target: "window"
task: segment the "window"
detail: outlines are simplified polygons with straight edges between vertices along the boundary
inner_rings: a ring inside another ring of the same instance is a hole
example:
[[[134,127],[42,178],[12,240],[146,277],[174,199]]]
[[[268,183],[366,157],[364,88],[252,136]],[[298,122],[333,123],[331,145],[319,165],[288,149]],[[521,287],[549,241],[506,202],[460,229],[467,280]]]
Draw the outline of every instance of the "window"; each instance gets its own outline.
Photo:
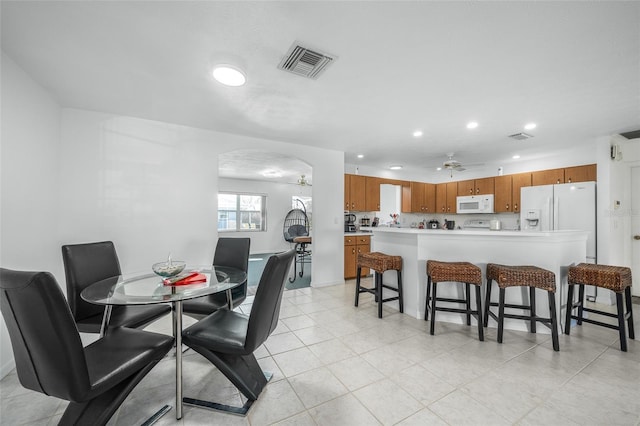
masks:
[[[241,231],[266,231],[266,196],[258,194],[250,194],[218,193],[218,231],[222,232]]]

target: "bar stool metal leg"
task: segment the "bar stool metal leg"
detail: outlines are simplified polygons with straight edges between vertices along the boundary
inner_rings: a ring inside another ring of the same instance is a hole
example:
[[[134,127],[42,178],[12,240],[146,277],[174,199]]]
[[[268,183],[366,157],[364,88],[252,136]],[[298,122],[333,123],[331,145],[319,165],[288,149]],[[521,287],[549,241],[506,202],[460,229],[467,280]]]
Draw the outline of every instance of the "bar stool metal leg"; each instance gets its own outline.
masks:
[[[616,293],[616,300],[618,315],[617,314],[618,321],[618,325],[620,341],[621,351],[626,352],[627,350],[626,334],[625,327],[625,313],[623,303],[623,293]]]
[[[484,327],[488,327],[489,310],[491,302],[491,289],[493,281],[493,280],[489,279],[488,281],[487,279],[487,286],[485,299],[484,318],[483,316],[484,323]]]
[[[582,325],[582,320],[584,317],[583,313],[584,311],[584,284],[580,284],[578,287],[578,294],[579,298],[578,305],[578,316],[577,323],[578,325]]]
[[[558,328],[556,311],[555,294],[549,290],[548,294],[551,323],[551,330],[553,347],[554,351],[559,351],[559,347]]]
[[[436,282],[432,282],[432,291],[431,308],[431,312],[430,335],[434,335],[435,328],[436,306],[437,284]]]
[[[504,315],[505,293],[505,289],[500,287],[499,292],[499,303],[498,326],[498,335],[497,339],[498,343],[502,343],[503,339],[504,323]]]
[[[425,305],[425,315],[424,320],[426,321],[428,320],[429,308],[430,299],[431,287],[431,277],[427,276],[426,300]]]
[[[466,305],[466,311],[467,309],[466,318],[466,322],[469,327],[471,324],[471,316],[470,311],[471,307],[470,294],[470,285],[469,283],[465,283],[465,287],[466,299],[465,297]]]
[[[378,303],[378,317],[382,319],[383,292],[383,288],[382,283],[383,273],[378,273],[377,271],[375,275],[376,277],[376,299]]]
[[[404,313],[403,304],[403,298],[402,281],[402,277],[401,270],[396,270],[397,274],[398,295],[399,297],[399,309],[400,313]]]
[[[570,334],[572,311],[574,307],[573,299],[574,289],[574,285],[569,283],[568,288],[567,305],[565,319],[565,324],[564,333],[568,335]]]
[[[631,288],[627,287],[625,290],[625,297],[627,310],[628,334],[630,339],[635,339],[634,326],[633,320],[632,301]]]
[[[529,287],[530,309],[530,328],[532,333],[536,333],[536,310],[535,291],[535,287]]]
[[[476,309],[478,313],[478,319],[477,317],[478,327],[479,339],[480,341],[484,341],[483,326],[482,309],[481,302],[481,290],[480,286],[476,286]]]
[[[357,307],[359,303],[360,286],[361,278],[361,266],[357,266],[356,283],[355,302],[355,307]]]

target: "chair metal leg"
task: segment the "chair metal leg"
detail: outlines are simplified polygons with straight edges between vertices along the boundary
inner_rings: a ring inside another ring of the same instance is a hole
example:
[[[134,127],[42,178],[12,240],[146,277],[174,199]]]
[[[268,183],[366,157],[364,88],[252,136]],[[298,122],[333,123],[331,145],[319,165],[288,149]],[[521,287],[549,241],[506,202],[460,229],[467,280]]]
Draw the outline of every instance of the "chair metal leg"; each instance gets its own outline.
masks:
[[[361,266],[357,266],[356,282],[355,301],[355,307],[358,307],[359,301],[360,288],[361,278]]]
[[[503,339],[504,324],[505,292],[505,288],[500,288],[499,293],[499,303],[498,326],[498,335],[497,339],[498,343],[502,343]]]
[[[427,276],[426,300],[425,303],[425,315],[424,320],[426,321],[428,320],[429,308],[430,299],[431,283],[431,277]]]
[[[466,322],[469,327],[471,324],[471,316],[470,309],[471,311],[470,294],[470,284],[468,283],[464,283],[464,288],[466,295],[465,299],[466,311]]]
[[[375,274],[376,278],[376,300],[378,304],[378,318],[382,318],[383,296],[383,289],[382,285],[383,279],[383,273],[379,272],[381,273],[376,272]]]
[[[584,317],[584,284],[579,284],[578,289],[579,302],[578,307],[578,316],[577,323],[578,325],[582,325],[582,320]]]
[[[477,317],[478,329],[479,339],[480,341],[484,341],[483,324],[482,312],[481,299],[481,289],[479,285],[474,287],[476,287],[476,303]]]
[[[568,289],[567,303],[566,310],[565,321],[564,334],[570,335],[571,324],[572,316],[572,312],[574,305],[573,303],[574,285],[569,282]]]
[[[436,282],[432,282],[432,288],[433,292],[431,300],[431,312],[430,335],[434,335],[435,328],[436,306],[437,288],[437,284]]]
[[[491,301],[491,289],[493,280],[489,279],[488,281],[487,279],[487,285],[485,299],[484,316],[483,321],[484,319],[484,327],[487,327],[488,325],[489,312]]]
[[[625,315],[624,310],[623,297],[622,293],[616,293],[616,297],[617,313],[619,334],[621,351],[626,352],[627,348],[625,325]]]
[[[535,291],[535,287],[531,286],[529,288],[530,310],[530,332],[532,333],[536,333],[536,308]]]
[[[635,339],[634,327],[633,316],[632,302],[631,287],[627,287],[625,290],[625,297],[627,312],[626,314],[628,326],[628,334],[630,339]]]
[[[402,277],[401,270],[397,270],[397,284],[398,288],[399,304],[399,309],[400,313],[404,313],[403,304],[403,298],[402,281]]]
[[[556,310],[555,293],[549,291],[548,293],[551,324],[551,330],[553,347],[554,351],[559,351],[559,347],[558,328]]]

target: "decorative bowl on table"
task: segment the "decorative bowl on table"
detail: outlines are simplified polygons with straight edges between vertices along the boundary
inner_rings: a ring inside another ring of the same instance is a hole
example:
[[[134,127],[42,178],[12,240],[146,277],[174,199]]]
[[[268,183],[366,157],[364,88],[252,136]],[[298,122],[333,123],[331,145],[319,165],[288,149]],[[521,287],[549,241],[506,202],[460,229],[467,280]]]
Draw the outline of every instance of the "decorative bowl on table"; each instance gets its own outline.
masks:
[[[184,270],[186,266],[186,262],[182,261],[166,261],[153,264],[152,267],[153,272],[160,276],[164,278],[170,278],[175,276],[179,274]]]

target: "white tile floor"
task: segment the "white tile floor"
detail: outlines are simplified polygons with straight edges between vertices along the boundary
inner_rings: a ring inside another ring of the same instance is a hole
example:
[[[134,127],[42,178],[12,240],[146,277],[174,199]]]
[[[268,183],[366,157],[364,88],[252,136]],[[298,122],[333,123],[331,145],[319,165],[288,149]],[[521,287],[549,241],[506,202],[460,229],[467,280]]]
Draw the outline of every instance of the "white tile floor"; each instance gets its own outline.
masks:
[[[454,425],[640,425],[640,341],[630,341],[628,353],[620,352],[617,331],[587,324],[572,330],[571,336],[560,335],[560,352],[553,352],[549,335],[506,331],[503,344],[496,344],[496,328],[489,328],[484,342],[478,342],[476,327],[438,322],[435,336],[429,336],[427,323],[385,307],[384,318],[379,320],[370,295],[362,295],[360,307],[353,307],[354,284],[350,282],[343,286],[285,291],[279,327],[256,354],[263,369],[275,375],[245,418],[186,406],[183,419],[176,422],[174,409],[163,417],[157,424],[206,425],[210,424],[233,425]],[[13,372],[0,382],[1,409],[0,420],[1,425],[56,425],[65,407],[65,402],[23,389]],[[111,421],[111,425],[138,425],[164,404],[174,405],[174,358],[165,358],[134,390]],[[184,396],[241,405],[242,401],[236,389],[202,357],[189,350],[184,355]],[[168,318],[150,326],[155,331],[171,332]],[[636,305],[635,329],[640,332],[640,311]],[[250,297],[241,309],[249,311]]]

